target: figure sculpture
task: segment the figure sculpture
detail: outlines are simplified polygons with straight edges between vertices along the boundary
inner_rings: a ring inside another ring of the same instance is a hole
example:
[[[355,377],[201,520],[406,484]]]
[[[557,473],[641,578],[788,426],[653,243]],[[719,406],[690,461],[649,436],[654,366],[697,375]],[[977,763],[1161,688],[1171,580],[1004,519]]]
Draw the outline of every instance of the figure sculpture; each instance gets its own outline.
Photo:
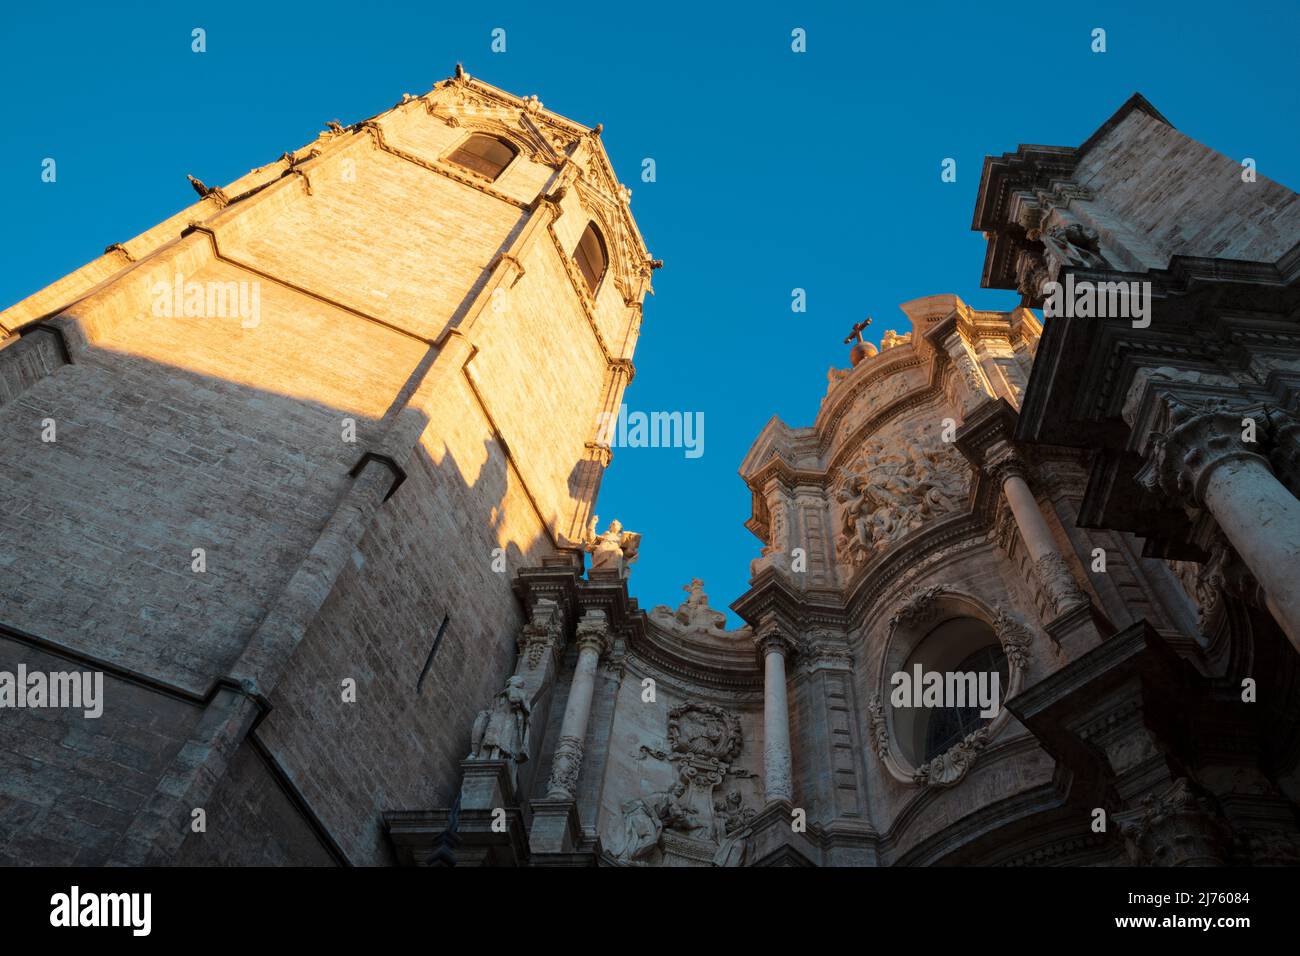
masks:
[[[598,516],[593,516],[584,550],[592,555],[590,573],[616,572],[621,580],[628,577],[631,564],[636,560],[641,534],[624,531],[621,522],[613,520],[606,531],[599,535],[596,531]]]
[[[523,677],[516,675],[509,678],[504,689],[498,693],[491,708],[482,710],[478,714],[473,728],[470,760],[511,760],[520,765],[528,760],[527,737],[530,709]]]

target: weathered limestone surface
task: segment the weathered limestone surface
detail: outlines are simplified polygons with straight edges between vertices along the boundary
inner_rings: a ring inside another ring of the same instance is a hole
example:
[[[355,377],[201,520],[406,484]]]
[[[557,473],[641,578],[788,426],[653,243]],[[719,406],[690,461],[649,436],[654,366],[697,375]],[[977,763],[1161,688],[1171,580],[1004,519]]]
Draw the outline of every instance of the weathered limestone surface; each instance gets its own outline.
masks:
[[[172,689],[191,717],[158,722],[156,753],[136,796],[153,801],[144,816],[125,803],[110,823],[88,814],[85,826],[106,828],[79,861],[186,860],[384,863],[392,858],[379,826],[383,809],[426,806],[455,789],[473,715],[505,677],[521,615],[511,593],[511,572],[581,544],[605,459],[591,454],[598,410],[626,386],[651,264],[596,134],[538,107],[461,74],[369,122],[335,132],[231,184],[0,315],[0,334],[19,331],[0,348],[0,542],[0,623],[54,650],[72,651]],[[4,797],[14,816],[39,829],[53,812],[42,793],[66,790],[70,756],[19,772],[30,714],[3,724]],[[259,315],[157,315],[153,287],[178,275],[190,283],[255,283]],[[508,138],[520,154],[495,183],[454,166],[445,154],[476,130]],[[570,258],[589,221],[605,233],[611,262],[594,299]],[[248,703],[211,711],[212,687],[225,677],[242,684]],[[5,828],[0,846],[15,862],[57,862],[12,842],[21,828]],[[195,798],[210,814],[207,836],[188,831]],[[81,770],[86,788],[113,778],[115,763]],[[39,440],[45,418],[57,422],[57,443]],[[80,720],[52,711],[67,733],[80,734]],[[191,571],[192,548],[205,549],[206,572]],[[192,725],[207,708],[210,729],[193,738]],[[237,741],[259,712],[254,744]],[[345,680],[356,681],[356,703],[343,702]],[[435,663],[424,669],[445,616]],[[116,716],[96,728],[112,739]],[[300,805],[283,805],[286,786]]]
[[[1230,158],[1208,148],[1143,110],[1133,110],[1094,143],[1081,159],[1074,179],[1097,195],[1107,218],[1098,220],[1141,225],[1143,267],[1163,269],[1174,255],[1265,261],[1273,261],[1293,246],[1300,231],[1300,196],[1267,176],[1265,167],[1254,182],[1242,182],[1242,157]]]
[[[595,131],[458,73],[433,91],[255,170],[1,314],[0,385],[0,667],[105,670],[105,717],[94,722],[71,710],[9,711],[0,723],[0,862],[630,866],[1292,863],[1300,859],[1300,713],[1295,712],[1297,592],[1283,570],[1293,564],[1300,485],[1300,210],[1294,194],[1179,134],[1138,96],[1079,148],[1029,146],[987,162],[975,219],[989,241],[984,284],[1021,290],[1022,307],[980,311],[945,293],[903,304],[911,329],[853,349],[806,427],[770,420],[739,467],[753,504],[747,527],[763,542],[733,631],[694,578],[680,607],[639,608],[631,571],[641,536],[613,521],[596,537],[593,506],[610,452],[597,441],[598,414],[616,409],[627,381],[653,267]],[[892,676],[918,667],[948,673],[979,654],[998,656],[1004,707],[956,736],[891,699]],[[1156,285],[1151,327],[1033,314],[1047,280],[1138,274]],[[151,289],[176,277],[205,284],[257,283],[259,316],[158,314]],[[474,131],[505,138],[519,155],[493,182],[449,162],[448,153]],[[604,234],[610,265],[593,296],[571,256],[589,222]],[[1243,679],[1257,683],[1259,704],[1243,702]],[[57,422],[57,442],[39,440],[44,419]],[[1098,806],[1116,825],[1093,833]]]

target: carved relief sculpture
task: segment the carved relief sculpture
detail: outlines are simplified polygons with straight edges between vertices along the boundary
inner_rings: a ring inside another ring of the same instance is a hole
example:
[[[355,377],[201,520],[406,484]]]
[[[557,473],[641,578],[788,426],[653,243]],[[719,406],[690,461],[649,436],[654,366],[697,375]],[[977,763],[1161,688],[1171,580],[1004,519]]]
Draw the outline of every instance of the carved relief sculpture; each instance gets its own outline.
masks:
[[[879,439],[870,439],[850,466],[841,469],[841,482],[835,498],[842,504],[840,530],[836,545],[840,561],[858,566],[934,518],[958,512],[966,493],[967,473],[950,446],[934,449],[907,442],[888,447]]]
[[[660,862],[666,852],[694,862],[722,866],[741,866],[746,855],[746,827],[756,812],[743,806],[742,796],[736,791],[716,803],[713,794],[730,769],[730,762],[739,755],[743,744],[738,717],[717,706],[689,702],[671,709],[668,718],[669,751],[662,756],[674,765],[679,779],[669,789],[624,802],[620,808],[623,818],[623,842],[615,857],[625,864],[645,864]]]

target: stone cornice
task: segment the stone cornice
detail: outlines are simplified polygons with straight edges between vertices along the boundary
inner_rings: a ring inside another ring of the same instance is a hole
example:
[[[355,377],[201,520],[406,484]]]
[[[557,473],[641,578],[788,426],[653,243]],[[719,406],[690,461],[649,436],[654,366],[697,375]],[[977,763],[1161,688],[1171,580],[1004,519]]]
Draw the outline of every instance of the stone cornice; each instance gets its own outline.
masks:
[[[1016,212],[1020,199],[1027,196],[1045,196],[1055,203],[1068,206],[1071,196],[1079,192],[1072,180],[1080,159],[1132,113],[1141,112],[1167,125],[1171,125],[1141,94],[1135,93],[1078,148],[1034,145],[1022,145],[1014,152],[985,157],[971,228],[984,234],[988,246],[981,279],[981,287],[1015,289],[1018,284],[1016,266],[1019,255],[1030,243],[1025,226]]]
[[[794,633],[807,631],[819,627],[835,630],[844,630],[847,622],[838,591],[831,589],[803,590],[795,588],[784,572],[770,567],[760,573],[748,590],[731,605],[732,609],[753,627],[759,628],[774,617],[783,622]]]
[[[958,430],[955,442],[958,449],[975,469],[983,469],[990,464],[989,455],[1001,443],[1012,443],[1017,421],[1017,413],[1004,398],[999,398],[984,403],[970,415]]]
[[[441,94],[464,94],[511,112],[524,124],[531,124],[541,132],[551,130],[571,140],[566,156],[571,160],[576,159],[576,149],[585,148],[589,153],[592,165],[587,175],[595,177],[597,186],[613,198],[625,195],[625,188],[619,183],[608,155],[600,139],[600,127],[587,127],[542,107],[535,97],[521,97],[507,92],[459,70],[456,75],[435,85],[434,89],[423,98],[430,113],[437,109]],[[618,204],[620,222],[634,242],[635,257],[648,263],[651,256],[627,204],[624,200]]]

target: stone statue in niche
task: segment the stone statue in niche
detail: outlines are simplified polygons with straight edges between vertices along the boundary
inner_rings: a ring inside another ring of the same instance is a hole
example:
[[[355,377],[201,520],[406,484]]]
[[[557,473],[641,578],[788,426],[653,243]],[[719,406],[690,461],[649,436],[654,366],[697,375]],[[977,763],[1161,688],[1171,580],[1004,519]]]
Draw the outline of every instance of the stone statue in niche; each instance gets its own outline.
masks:
[[[889,447],[874,437],[865,444],[863,450],[850,465],[841,469],[841,482],[835,498],[841,503],[841,530],[836,543],[840,560],[857,566],[934,518],[957,512],[966,491],[967,473],[952,457],[955,453],[950,446],[930,448],[904,440]]]
[[[479,711],[473,728],[471,750],[468,759],[477,761],[498,760],[513,760],[517,765],[528,761],[527,738],[530,708],[522,676],[516,675],[509,678],[504,689],[496,695],[492,708]]]
[[[621,522],[613,519],[605,533],[597,534],[596,529],[599,515],[592,518],[587,541],[584,548],[591,556],[590,573],[615,572],[620,579],[626,579],[630,572],[630,566],[636,559],[641,538],[641,534],[624,531]]]

